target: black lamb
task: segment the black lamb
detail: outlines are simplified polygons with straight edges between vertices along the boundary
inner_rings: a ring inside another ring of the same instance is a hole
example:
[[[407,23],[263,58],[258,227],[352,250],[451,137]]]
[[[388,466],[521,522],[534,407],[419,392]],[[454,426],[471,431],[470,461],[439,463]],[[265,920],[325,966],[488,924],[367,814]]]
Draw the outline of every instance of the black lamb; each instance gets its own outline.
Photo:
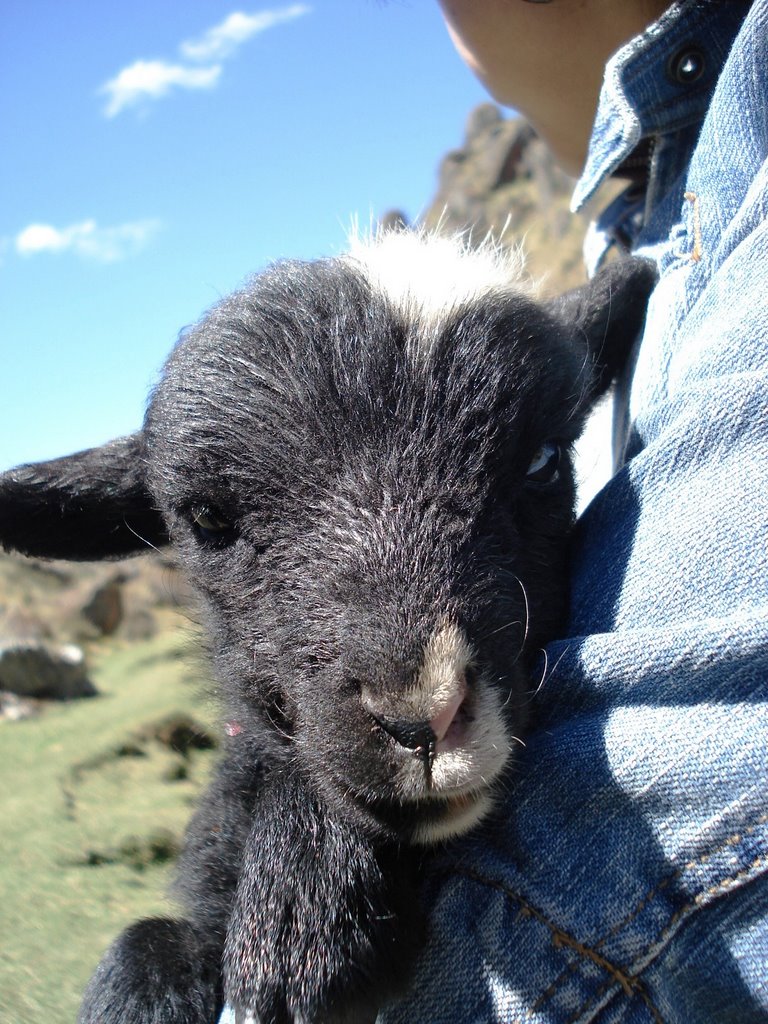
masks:
[[[425,931],[417,891],[432,848],[476,827],[492,828],[494,803],[505,786],[530,702],[532,665],[543,643],[557,632],[567,597],[566,556],[575,498],[570,450],[596,397],[607,388],[640,328],[653,275],[647,263],[626,259],[606,267],[590,284],[557,300],[535,301],[516,275],[513,261],[486,245],[475,251],[460,242],[399,231],[359,244],[341,258],[278,264],[220,303],[179,340],[153,393],[141,432],[79,454],[14,470],[0,477],[0,539],[6,547],[39,557],[105,559],[170,543],[204,600],[212,657],[231,734],[208,794],[190,824],[176,886],[184,917],[141,921],[126,930],[106,953],[87,990],[80,1019],[85,1024],[214,1024],[226,1001],[241,1019],[266,1024],[347,1024],[367,1020],[406,986]]]

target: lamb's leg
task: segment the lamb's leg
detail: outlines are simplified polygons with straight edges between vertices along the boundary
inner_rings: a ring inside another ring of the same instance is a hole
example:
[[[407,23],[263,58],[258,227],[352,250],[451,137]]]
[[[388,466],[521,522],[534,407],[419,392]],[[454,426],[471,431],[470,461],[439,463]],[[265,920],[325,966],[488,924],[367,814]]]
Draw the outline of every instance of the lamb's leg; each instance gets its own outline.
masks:
[[[358,829],[336,816],[310,793],[296,775],[271,778],[264,795],[264,804],[247,841],[224,956],[225,995],[240,1019],[267,1024],[337,1024],[367,1020],[381,1003],[407,985],[422,931],[411,879],[410,856],[394,847],[379,847],[367,840]]]
[[[200,933],[189,921],[157,918],[140,921],[123,932],[106,953],[88,985],[79,1016],[79,1024],[212,1024],[221,1010],[221,946]]]

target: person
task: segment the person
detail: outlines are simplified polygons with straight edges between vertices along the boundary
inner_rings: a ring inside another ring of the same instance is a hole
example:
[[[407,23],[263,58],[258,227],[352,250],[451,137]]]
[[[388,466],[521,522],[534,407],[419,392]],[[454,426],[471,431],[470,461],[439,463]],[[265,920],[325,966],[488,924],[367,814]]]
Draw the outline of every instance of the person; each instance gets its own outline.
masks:
[[[410,993],[380,1013],[379,1024],[616,1021],[674,1024],[768,1021],[768,236],[768,0],[538,0],[439,0],[456,47],[497,100],[525,114],[565,168],[580,174],[573,201],[579,209],[611,174],[627,179],[627,189],[596,219],[585,247],[591,272],[615,249],[653,258],[660,274],[628,378],[622,382],[618,431],[621,466],[578,521],[574,542],[570,618],[562,640],[550,644],[525,748],[493,829],[482,828],[443,851],[424,884],[431,928]]]

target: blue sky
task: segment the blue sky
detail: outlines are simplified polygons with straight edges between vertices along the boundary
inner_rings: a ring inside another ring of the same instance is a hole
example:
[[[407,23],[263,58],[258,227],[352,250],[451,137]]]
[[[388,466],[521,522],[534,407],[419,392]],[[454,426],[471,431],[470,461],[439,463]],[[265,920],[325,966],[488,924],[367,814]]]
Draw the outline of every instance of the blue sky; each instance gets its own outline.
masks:
[[[279,256],[312,257],[339,251],[353,215],[364,222],[396,205],[414,218],[433,195],[439,158],[462,141],[466,114],[486,96],[452,49],[435,0],[316,0],[241,4],[219,0],[133,0],[129,3],[82,0],[4,0],[0,56],[0,339],[0,468],[79,450],[139,427],[146,395],[179,331],[252,272]]]

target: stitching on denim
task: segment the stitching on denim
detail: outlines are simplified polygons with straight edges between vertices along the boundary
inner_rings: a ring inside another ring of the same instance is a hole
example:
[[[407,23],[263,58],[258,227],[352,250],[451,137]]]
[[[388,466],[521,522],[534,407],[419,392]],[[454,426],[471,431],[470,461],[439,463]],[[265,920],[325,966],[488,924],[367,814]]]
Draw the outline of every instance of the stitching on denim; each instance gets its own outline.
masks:
[[[531,916],[550,930],[554,947],[569,949],[607,973],[611,979],[610,984],[618,984],[629,998],[639,994],[651,1012],[657,1024],[663,1024],[662,1019],[653,1005],[640,980],[630,975],[591,948],[581,943],[549,919],[542,911],[535,907],[500,881],[485,877],[470,868],[458,868],[456,873],[497,890],[518,903],[524,916]],[[568,1024],[578,1018],[572,1017]],[[543,1001],[540,996],[539,1005]],[[526,1016],[530,1018],[530,1010]]]
[[[568,975],[573,974],[576,968],[576,963],[568,963],[566,967],[554,980],[546,990],[542,992],[527,1011],[521,1020],[524,1021],[530,1020],[540,1007],[550,1000],[560,986],[566,979]]]
[[[688,259],[693,262],[699,262],[703,255],[703,248],[701,224],[701,205],[700,198],[696,192],[686,191],[683,198],[692,204],[692,226],[694,243],[692,251],[688,255]]]
[[[577,962],[569,963],[566,968],[539,997],[526,1012],[525,1016],[513,1024],[519,1024],[532,1019],[534,1015],[545,1003],[549,1001],[566,978],[568,974],[574,974],[577,968]],[[664,1024],[664,1021],[639,979],[630,975],[629,980],[633,991],[627,992],[625,986],[618,980],[628,999],[638,994],[646,1006],[655,1024]],[[617,979],[613,976],[609,976],[594,995],[588,997],[574,1013],[568,1019],[564,1024],[575,1024],[583,1014],[592,1005],[598,1003],[609,990],[616,985]]]
[[[677,878],[679,871],[665,879],[643,896],[636,906],[631,912],[591,947],[596,951],[636,918],[654,898]],[[560,986],[574,970],[574,965],[569,964],[539,997],[532,1006],[524,1019],[528,1019],[553,996]],[[585,1009],[594,998],[599,998],[615,982],[611,979],[598,991],[597,996],[591,998],[584,1003]],[[659,1019],[654,1007],[650,1007],[655,1017]],[[574,1019],[578,1019],[582,1011],[580,1010]]]
[[[741,831],[733,834],[724,840],[719,846],[696,858],[687,862],[677,873],[683,870],[689,869],[705,863],[724,850],[729,847],[735,846],[746,837],[751,835],[757,830],[759,826],[768,822],[768,813],[764,813],[758,817],[754,823]],[[751,866],[756,865],[761,858],[758,858]],[[740,876],[740,872],[735,875],[730,877],[736,878]],[[713,889],[717,889],[716,885]]]
[[[637,976],[630,975],[599,954],[598,950],[639,916],[648,904],[680,877],[683,871],[704,864],[729,847],[735,846],[768,820],[768,812],[757,818],[754,824],[728,837],[713,849],[689,861],[647,892],[630,912],[591,947],[585,946],[566,933],[540,911],[502,883],[485,877],[469,868],[461,868],[456,872],[500,891],[520,905],[520,916],[531,916],[548,927],[557,946],[569,948],[607,972],[608,978],[595,995],[586,1000],[575,1014],[565,1024],[573,1024],[591,1005],[595,1005],[614,984],[618,983],[628,997],[639,994],[657,1024],[663,1024],[663,1019]],[[647,952],[657,947],[662,948],[669,934],[684,916],[700,905],[706,897],[727,891],[762,863],[768,864],[768,856],[760,856],[745,868],[694,897],[693,902],[675,913],[654,943],[647,948]],[[515,1024],[529,1020],[556,992],[576,967],[576,963],[569,963]]]
[[[750,864],[733,874],[722,879],[715,885],[697,894],[690,903],[676,912],[670,919],[666,927],[660,934],[656,942],[648,950],[663,946],[670,932],[675,928],[679,921],[701,905],[707,897],[716,896],[728,892],[742,881],[748,878],[757,868],[768,867],[768,855],[761,855],[753,860]]]
[[[591,1010],[600,1008],[600,1004],[604,997],[615,984],[615,980],[608,978],[595,994],[587,998],[575,1012],[564,1024],[575,1024],[581,1019],[583,1015]],[[660,1013],[651,1000],[643,985],[639,981],[633,995],[639,995],[649,1012],[655,1024],[665,1024]]]
[[[635,908],[631,911],[602,937],[594,943],[593,948],[597,950],[636,919],[639,915],[658,894],[678,880],[682,872],[704,864],[729,847],[735,846],[746,837],[754,833],[760,825],[768,822],[768,813],[759,816],[753,825],[749,826],[740,832],[733,834],[725,839],[715,848],[686,863],[660,882],[639,900]],[[713,894],[721,883],[693,899],[700,901],[704,896]],[[753,866],[745,870],[752,870]]]
[[[645,908],[663,891],[679,878],[680,873],[679,869],[659,883],[644,896],[639,901],[633,910],[607,933],[594,944],[596,949],[601,947],[636,919]]]
[[[733,847],[745,838],[755,832],[760,825],[768,821],[768,813],[758,816],[754,824],[741,831],[728,837],[713,849],[687,862],[648,892],[628,915],[593,945],[593,949],[597,950],[633,921],[657,895],[680,877],[683,871],[702,865],[729,847]],[[659,934],[656,942],[649,945],[646,950],[646,957],[652,950],[663,948],[669,936],[681,919],[702,904],[706,897],[727,891],[763,863],[768,864],[768,856],[759,856],[751,864],[697,895],[690,904],[676,912],[669,920],[666,926]],[[598,1002],[613,983],[610,979],[597,992],[591,999],[585,1002],[577,1015],[566,1024],[571,1024],[592,1005]],[[565,976],[563,972],[548,990],[550,999]],[[656,1018],[659,1012],[649,1005],[649,1008]],[[539,1005],[544,1002],[540,996]]]
[[[690,903],[673,914],[666,926],[658,935],[657,940],[646,948],[645,958],[662,949],[681,921],[701,905],[706,898],[727,892],[752,873],[758,867],[768,866],[768,855],[761,855],[753,860],[750,864],[707,889],[697,894]],[[683,871],[705,863],[728,847],[733,846],[752,833],[763,823],[768,822],[768,813],[759,817],[755,823],[739,833],[735,833],[722,842],[717,848],[690,861],[650,892],[638,905],[636,910],[604,937],[597,942],[593,948],[597,949],[626,925],[632,921],[644,906],[664,888],[681,875]],[[608,979],[592,998],[584,1003],[577,1014],[566,1023],[572,1024],[592,1006],[596,1005],[614,982]],[[648,1003],[648,1007],[656,1019],[661,1020],[655,1007]],[[645,1000],[645,989],[638,989],[638,994]],[[646,963],[639,973],[646,968]]]
[[[675,913],[670,919],[666,927],[660,932],[656,942],[647,947],[645,957],[651,956],[651,961],[645,963],[638,974],[630,977],[638,977],[655,957],[656,953],[662,949],[683,919],[688,916],[701,905],[705,897],[727,892],[754,871],[756,867],[768,866],[768,856],[759,856],[745,868],[694,897],[693,901]],[[584,1002],[575,1015],[568,1019],[567,1024],[573,1024],[592,1007],[596,1007],[607,992],[615,983],[612,979],[608,979],[595,994]],[[644,1001],[658,1024],[664,1024],[655,1007],[646,998],[645,988],[638,986],[637,992]],[[695,866],[696,861],[691,861],[685,867]]]

